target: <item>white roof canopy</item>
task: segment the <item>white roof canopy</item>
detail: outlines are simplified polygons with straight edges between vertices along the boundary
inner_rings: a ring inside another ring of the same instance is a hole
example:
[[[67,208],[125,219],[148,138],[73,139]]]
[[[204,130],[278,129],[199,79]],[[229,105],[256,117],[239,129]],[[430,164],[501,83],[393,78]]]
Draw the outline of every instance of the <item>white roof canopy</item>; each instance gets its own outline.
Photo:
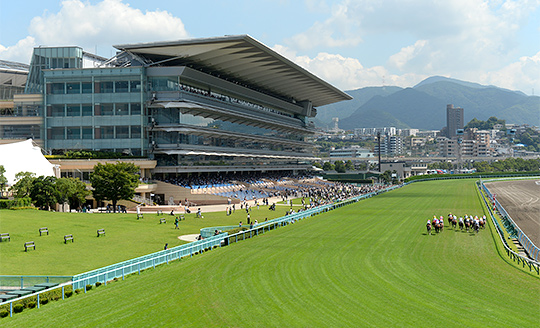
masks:
[[[134,54],[143,60],[145,65],[150,66],[158,65],[169,66],[190,66],[230,81],[235,81],[286,98],[301,102],[310,100],[315,107],[345,100],[353,99],[352,97],[284,57],[248,35],[240,35],[211,38],[192,39],[169,42],[162,42],[116,45],[115,48]]]
[[[22,172],[30,172],[35,173],[36,176],[54,176],[54,166],[42,155],[40,147],[34,146],[32,138],[24,141],[0,145],[0,165],[3,165],[6,171],[4,175],[7,179],[10,186],[16,183],[15,178],[15,174]]]

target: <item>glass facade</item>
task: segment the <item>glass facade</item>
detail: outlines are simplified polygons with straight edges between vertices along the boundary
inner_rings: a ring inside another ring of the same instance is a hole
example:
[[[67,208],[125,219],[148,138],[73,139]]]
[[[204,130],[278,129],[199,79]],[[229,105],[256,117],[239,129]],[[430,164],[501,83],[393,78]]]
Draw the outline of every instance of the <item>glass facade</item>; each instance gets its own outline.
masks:
[[[181,76],[147,76],[147,69],[139,66],[87,68],[81,68],[82,49],[74,47],[60,48],[38,48],[34,51],[27,91],[39,90],[43,96],[44,148],[54,153],[77,149],[123,152],[155,158],[159,166],[194,166],[198,165],[215,166],[227,165],[236,166],[260,166],[263,170],[265,165],[282,166],[305,165],[307,159],[312,157],[312,145],[305,141],[314,132],[307,128],[305,118],[279,105],[284,101],[250,90],[244,95],[240,87],[230,91],[224,83],[221,87],[210,85],[209,81],[185,78]],[[176,72],[182,72],[182,67],[170,67]]]
[[[145,154],[148,144],[143,132],[147,122],[147,118],[143,117],[145,96],[142,89],[143,71],[141,67],[135,68],[120,68],[88,69],[71,70],[70,74],[62,74],[62,70],[45,70],[43,74],[44,78],[44,101],[47,109],[44,119],[47,138],[45,145],[46,149],[56,153],[63,150],[75,149],[104,150]]]

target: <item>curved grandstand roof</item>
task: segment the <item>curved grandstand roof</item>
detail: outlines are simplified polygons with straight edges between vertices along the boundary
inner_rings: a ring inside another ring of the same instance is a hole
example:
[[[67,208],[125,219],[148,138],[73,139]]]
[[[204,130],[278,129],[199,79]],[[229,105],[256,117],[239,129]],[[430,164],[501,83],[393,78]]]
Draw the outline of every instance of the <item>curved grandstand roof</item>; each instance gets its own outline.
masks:
[[[233,81],[275,96],[299,102],[310,100],[315,107],[346,100],[352,99],[352,97],[289,60],[248,35],[239,35],[211,38],[192,39],[167,42],[162,42],[116,45],[115,48],[131,53],[142,60],[146,66],[160,65],[165,66],[190,66],[226,80]]]

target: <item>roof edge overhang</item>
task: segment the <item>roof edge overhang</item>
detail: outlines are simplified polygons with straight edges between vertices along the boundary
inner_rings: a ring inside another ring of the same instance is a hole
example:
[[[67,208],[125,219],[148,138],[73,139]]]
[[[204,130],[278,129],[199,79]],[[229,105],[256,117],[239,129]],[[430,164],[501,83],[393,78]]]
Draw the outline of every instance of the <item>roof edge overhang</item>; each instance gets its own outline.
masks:
[[[351,100],[351,96],[318,77],[270,48],[247,34],[243,35],[231,35],[220,37],[200,38],[171,41],[114,45],[115,48],[119,50],[143,55],[149,52],[145,51],[151,49],[155,55],[160,48],[183,47],[187,47],[199,45],[206,45],[235,42],[243,42],[254,50],[264,54],[273,60],[276,64],[285,66],[293,76],[293,81],[295,76],[301,78],[304,90],[303,96],[292,97],[300,101],[311,100],[305,97],[305,90],[309,91],[313,98],[318,100],[313,100],[313,106],[317,107],[345,100]],[[257,81],[249,78],[247,81],[264,88],[264,83],[257,83]],[[325,97],[320,98],[321,90],[324,90]],[[268,85],[269,90],[277,87],[274,85]],[[161,56],[173,56],[164,52]],[[282,92],[285,96],[289,90]],[[272,69],[268,69],[268,73],[272,73]],[[233,57],[234,53],[229,55]]]

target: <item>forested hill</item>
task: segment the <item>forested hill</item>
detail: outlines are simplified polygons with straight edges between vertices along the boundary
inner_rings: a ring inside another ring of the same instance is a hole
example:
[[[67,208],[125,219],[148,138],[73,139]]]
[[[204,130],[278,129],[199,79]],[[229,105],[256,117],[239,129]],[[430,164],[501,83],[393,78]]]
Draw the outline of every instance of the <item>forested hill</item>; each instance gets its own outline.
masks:
[[[317,123],[320,126],[328,125],[333,117],[339,117],[339,127],[347,130],[363,127],[374,127],[393,126],[401,128],[440,129],[446,125],[446,105],[451,103],[455,106],[464,108],[465,123],[475,118],[485,120],[493,116],[506,120],[506,123],[525,124],[540,126],[540,97],[534,96],[528,96],[522,93],[491,86],[483,86],[478,84],[441,77],[432,77],[423,81],[414,87],[404,89],[397,87],[370,87],[346,92],[356,99],[318,108]]]

